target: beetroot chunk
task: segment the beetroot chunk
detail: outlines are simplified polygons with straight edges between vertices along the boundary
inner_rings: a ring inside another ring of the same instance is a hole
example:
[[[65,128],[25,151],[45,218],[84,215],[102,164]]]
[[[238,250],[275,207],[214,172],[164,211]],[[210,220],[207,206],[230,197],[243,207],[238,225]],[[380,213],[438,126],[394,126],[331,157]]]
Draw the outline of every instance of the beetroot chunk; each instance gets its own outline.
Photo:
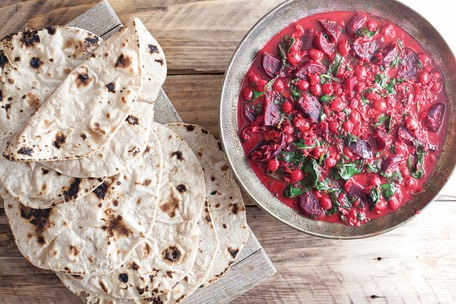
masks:
[[[319,218],[325,215],[325,211],[324,210],[320,205],[318,201],[314,195],[312,191],[307,191],[299,196],[298,204],[298,208],[301,212],[303,214],[312,218]]]
[[[264,99],[264,125],[267,126],[273,125],[279,122],[280,118],[279,110],[279,106],[275,104],[272,98],[271,98],[270,94],[266,94],[265,98]]]
[[[425,123],[429,130],[433,132],[438,132],[443,122],[444,115],[445,109],[445,104],[441,103],[437,103],[430,107],[428,111],[424,120]]]
[[[380,46],[383,42],[383,38],[381,38],[374,40],[370,40],[363,38],[359,38],[354,41],[353,46],[352,46],[356,56],[361,60],[370,61]]]
[[[355,196],[359,198],[362,202],[369,203],[370,199],[370,198],[364,191],[364,187],[352,179],[351,179],[346,182],[345,188],[350,196]]]
[[[346,28],[346,33],[350,36],[354,38],[356,37],[356,33],[359,29],[363,27],[364,23],[367,21],[367,17],[363,14],[359,13],[355,13],[347,23]]]
[[[408,79],[412,77],[416,76],[419,70],[419,66],[420,64],[418,55],[414,51],[409,48],[406,48],[403,55],[402,56],[402,61],[400,65],[399,64],[398,78],[401,78]]]
[[[278,75],[282,65],[281,61],[272,55],[268,53],[264,53],[262,65],[264,70],[266,74],[273,78]]]
[[[415,137],[403,126],[400,126],[397,131],[397,137],[402,140],[402,141],[408,145],[413,146],[415,141]]]
[[[297,77],[303,79],[307,79],[308,72],[309,73],[322,74],[326,72],[326,68],[322,64],[315,62],[310,62],[310,61],[303,64],[296,70],[295,75]]]
[[[363,140],[359,140],[355,143],[351,143],[348,147],[353,153],[365,159],[370,159],[373,157],[372,150],[372,149],[370,145],[367,141]]]
[[[377,62],[379,62],[385,66],[389,66],[394,59],[399,55],[399,51],[397,43],[394,40],[390,43],[384,48],[378,51],[373,59]]]
[[[282,135],[276,142],[271,140],[267,141],[263,140],[250,151],[248,158],[256,162],[266,162],[273,158],[277,157],[284,148],[286,144],[285,138],[286,137]]]
[[[328,39],[324,36],[322,32],[319,32],[315,37],[315,38],[314,42],[316,47],[326,54],[329,55],[333,54],[335,50],[335,44],[328,41]]]
[[[404,161],[404,156],[402,155],[393,155],[395,156],[390,156],[383,161],[382,165],[382,169],[384,173],[389,174],[396,170],[401,162]]]
[[[388,147],[391,143],[391,137],[386,132],[379,130],[378,129],[374,135],[375,142],[376,144],[377,150],[381,151]]]
[[[317,123],[319,119],[321,112],[321,105],[317,98],[314,96],[303,95],[298,101],[298,105],[305,117],[308,118],[315,123]]]
[[[342,29],[337,25],[336,21],[328,19],[319,19],[318,22],[329,37],[331,42],[336,42],[340,35],[342,31]]]
[[[315,29],[311,28],[304,30],[304,33],[301,40],[302,40],[303,46],[306,49],[310,49],[312,46],[312,44],[317,33],[317,32]]]

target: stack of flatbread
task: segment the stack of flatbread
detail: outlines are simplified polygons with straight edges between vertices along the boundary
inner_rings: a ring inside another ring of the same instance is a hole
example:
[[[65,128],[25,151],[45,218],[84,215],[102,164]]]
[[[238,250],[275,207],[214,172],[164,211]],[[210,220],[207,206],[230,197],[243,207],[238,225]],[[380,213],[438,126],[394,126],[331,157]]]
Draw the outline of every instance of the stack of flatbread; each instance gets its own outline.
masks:
[[[182,123],[163,125],[154,122],[154,103],[167,74],[166,60],[162,49],[138,18],[134,20],[106,41],[83,29],[67,27],[48,27],[41,30],[30,30],[6,36],[0,43],[0,149],[3,155],[0,159],[0,186],[6,213],[17,245],[24,257],[37,267],[54,271],[68,288],[89,303],[179,303],[201,286],[206,286],[217,280],[229,269],[249,237],[244,206],[240,192],[217,139],[201,126]]]

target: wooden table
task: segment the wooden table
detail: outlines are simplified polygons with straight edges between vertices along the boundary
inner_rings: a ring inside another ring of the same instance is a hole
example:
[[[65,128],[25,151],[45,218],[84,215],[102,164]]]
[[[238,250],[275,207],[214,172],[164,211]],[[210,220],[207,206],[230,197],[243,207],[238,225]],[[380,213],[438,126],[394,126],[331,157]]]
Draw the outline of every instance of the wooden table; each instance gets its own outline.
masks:
[[[454,177],[440,197],[411,222],[389,233],[368,239],[348,241],[328,240],[305,235],[271,218],[246,198],[249,224],[277,267],[278,273],[270,279],[237,299],[237,303],[456,303],[456,185]],[[124,23],[135,16],[140,17],[165,50],[169,66],[169,74],[164,89],[185,121],[203,125],[215,134],[219,134],[218,125],[219,96],[224,71],[235,48],[249,28],[268,11],[282,1],[276,0],[226,1],[144,0],[140,1],[110,0],[111,4]],[[29,265],[21,256],[15,245],[2,209],[0,209],[0,303],[47,303],[51,301],[62,303],[79,303],[78,299],[67,290],[56,277]],[[40,0],[19,1],[2,0],[0,4],[0,15],[7,16],[8,21],[0,26],[0,36],[20,30],[26,26],[37,28],[53,24],[65,24],[95,4],[99,0]],[[456,46],[456,41],[449,10],[443,8],[446,3],[442,0],[429,2],[404,0],[410,6],[419,11],[438,28],[454,50]]]

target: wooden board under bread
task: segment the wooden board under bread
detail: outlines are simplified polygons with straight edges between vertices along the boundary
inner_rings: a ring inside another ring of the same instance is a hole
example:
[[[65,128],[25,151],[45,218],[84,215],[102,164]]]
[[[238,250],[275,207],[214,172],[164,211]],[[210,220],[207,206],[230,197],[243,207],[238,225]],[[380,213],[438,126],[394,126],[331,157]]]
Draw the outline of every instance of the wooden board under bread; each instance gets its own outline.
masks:
[[[182,303],[227,303],[244,293],[275,273],[276,269],[252,231],[250,238],[230,270],[216,282],[204,288],[198,290]],[[121,22],[112,8],[107,1],[101,1],[98,5],[94,6],[85,13],[68,23],[68,25],[86,29],[102,37],[106,40],[120,28]],[[1,264],[12,271],[17,271],[45,277],[53,275],[48,271],[37,269],[29,264],[12,248],[10,257],[1,254]],[[162,89],[156,104],[155,120],[163,124],[182,120],[164,91]],[[36,290],[37,293],[41,292],[52,293],[55,288],[64,286],[55,286],[60,282],[54,278],[49,280],[49,290]],[[13,304],[25,302],[19,293],[16,297],[13,293],[10,297],[1,299]],[[3,203],[0,198],[0,225],[6,226],[7,222],[3,209]],[[8,230],[0,233],[0,237],[10,239],[4,244],[15,245],[10,242],[12,237],[8,227],[2,227]],[[80,303],[81,299],[75,296],[71,299],[65,299],[65,303]],[[54,301],[51,297],[43,303],[61,303],[57,293]],[[0,243],[6,240],[0,239]],[[15,264],[18,267],[10,267]]]

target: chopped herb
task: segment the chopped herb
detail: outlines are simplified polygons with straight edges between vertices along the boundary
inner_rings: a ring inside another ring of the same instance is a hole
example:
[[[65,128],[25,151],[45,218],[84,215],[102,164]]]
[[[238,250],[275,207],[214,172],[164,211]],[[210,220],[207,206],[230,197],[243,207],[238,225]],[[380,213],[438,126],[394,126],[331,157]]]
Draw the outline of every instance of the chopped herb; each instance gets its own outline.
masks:
[[[417,142],[416,147],[416,153],[415,151],[416,157],[416,163],[414,166],[413,161],[413,156],[408,157],[408,166],[410,170],[410,175],[415,178],[418,179],[423,177],[424,175],[423,164],[424,156],[426,152],[423,145]]]
[[[391,61],[390,66],[391,67],[395,67],[402,63],[402,60],[400,56],[397,56],[396,58]]]
[[[306,173],[307,173],[308,177],[310,177],[312,186],[315,186],[319,180],[321,175],[321,169],[319,165],[317,163],[315,159],[312,158],[308,161],[307,161],[303,168],[303,172]]]
[[[371,31],[367,28],[361,28],[356,31],[356,36],[359,37],[366,37],[370,38],[377,34],[379,30],[379,28],[378,27],[376,31]]]
[[[303,189],[295,187],[291,184],[289,184],[284,191],[284,196],[288,198],[294,198],[304,193],[306,191]]]
[[[377,173],[379,172],[381,168],[381,164],[382,160],[381,159],[377,159],[372,162],[373,163],[369,162],[366,164],[367,168],[367,172]]]
[[[390,183],[388,184],[384,184],[380,185],[380,187],[382,194],[385,199],[390,199],[395,193],[397,189],[396,188],[394,184]]]
[[[335,75],[333,76],[337,75],[340,65],[343,59],[343,58],[340,54],[336,52],[336,54],[334,60],[330,63],[326,72],[326,75],[328,76]]]
[[[265,92],[259,92],[255,90],[252,92],[254,92],[253,95],[253,99],[251,100],[254,100],[261,96],[265,94]]]
[[[320,98],[320,102],[327,102],[332,100],[336,97],[333,95],[324,95]]]
[[[313,148],[317,146],[317,141],[315,141],[310,145],[308,145],[301,139],[297,140],[292,144],[294,145],[299,149],[308,149]]]
[[[396,38],[396,41],[399,47],[399,48],[401,52],[404,48],[404,45],[402,40],[398,38]]]
[[[303,162],[307,159],[306,158],[300,151],[290,152],[285,151],[281,151],[278,157],[280,160],[284,160],[286,162],[290,162],[296,164],[298,164]]]
[[[320,74],[320,84],[324,84],[330,80],[333,81],[340,83],[342,81],[337,78],[330,75],[324,74]]]
[[[378,116],[377,123],[373,124],[374,128],[375,127],[379,126],[385,123],[385,121],[387,121],[390,117],[391,116],[384,114],[382,114]]]
[[[293,85],[290,86],[291,93],[291,97],[292,95],[293,100],[297,101],[301,96],[301,94],[297,87]]]
[[[363,160],[358,160],[351,163],[340,163],[336,164],[336,168],[339,175],[343,180],[348,180],[353,176],[362,172],[363,168]]]
[[[373,186],[375,187],[372,187],[370,192],[370,196],[372,200],[372,206],[370,207],[374,208],[380,198],[381,192],[379,188],[380,187]]]

